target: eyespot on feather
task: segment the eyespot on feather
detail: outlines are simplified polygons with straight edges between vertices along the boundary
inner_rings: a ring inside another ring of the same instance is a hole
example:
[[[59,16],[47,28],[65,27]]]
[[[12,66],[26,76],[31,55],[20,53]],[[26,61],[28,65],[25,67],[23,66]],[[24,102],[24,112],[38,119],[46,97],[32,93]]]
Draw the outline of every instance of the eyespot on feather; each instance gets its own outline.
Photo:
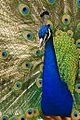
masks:
[[[25,4],[24,3],[20,3],[18,6],[18,11],[19,11],[21,15],[26,16],[28,16],[30,12],[30,11],[29,7]]]
[[[63,15],[62,19],[62,23],[65,25],[69,25],[71,20],[71,17],[68,15]]]

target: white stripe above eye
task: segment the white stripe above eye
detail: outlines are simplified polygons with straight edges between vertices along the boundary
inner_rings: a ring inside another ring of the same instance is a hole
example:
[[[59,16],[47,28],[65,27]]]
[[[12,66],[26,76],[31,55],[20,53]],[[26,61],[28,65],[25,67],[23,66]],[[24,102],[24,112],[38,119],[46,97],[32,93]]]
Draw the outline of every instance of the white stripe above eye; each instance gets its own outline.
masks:
[[[47,30],[49,30],[49,34],[48,39],[50,38],[51,34],[50,29]]]
[[[44,39],[45,40],[47,36],[47,35],[46,33]]]
[[[40,41],[40,46],[43,40],[43,38],[41,38]]]

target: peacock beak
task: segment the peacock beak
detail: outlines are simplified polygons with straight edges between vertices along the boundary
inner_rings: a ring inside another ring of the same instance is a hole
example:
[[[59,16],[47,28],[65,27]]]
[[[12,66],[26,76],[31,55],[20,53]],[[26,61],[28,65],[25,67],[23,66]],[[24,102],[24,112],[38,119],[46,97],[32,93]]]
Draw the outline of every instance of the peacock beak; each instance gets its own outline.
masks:
[[[40,41],[40,49],[43,45],[43,38],[41,38]]]

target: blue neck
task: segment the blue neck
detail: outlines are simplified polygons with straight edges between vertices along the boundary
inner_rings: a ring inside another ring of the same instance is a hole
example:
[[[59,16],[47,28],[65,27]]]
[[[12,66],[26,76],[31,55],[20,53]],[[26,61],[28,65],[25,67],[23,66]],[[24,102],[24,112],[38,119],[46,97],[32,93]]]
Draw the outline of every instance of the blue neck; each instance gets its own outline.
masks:
[[[67,117],[71,115],[72,107],[72,100],[73,102],[72,97],[70,91],[69,91],[66,83],[60,79],[59,73],[57,65],[56,57],[53,44],[53,38],[50,38],[47,42],[45,46],[44,59],[43,75],[42,77],[43,77],[42,95],[42,107],[45,114],[46,112],[46,115],[53,116],[67,116]]]
[[[49,84],[50,84],[51,87],[51,82],[53,86],[57,86],[56,85],[59,87],[58,85],[61,85],[59,84],[61,80],[60,81],[60,77],[58,69],[56,57],[54,48],[53,43],[53,37],[51,37],[46,43],[45,47],[44,56],[44,62],[43,73],[44,75],[43,76],[44,78],[43,78],[45,82],[47,82]],[[45,78],[48,78],[47,81],[46,80]]]

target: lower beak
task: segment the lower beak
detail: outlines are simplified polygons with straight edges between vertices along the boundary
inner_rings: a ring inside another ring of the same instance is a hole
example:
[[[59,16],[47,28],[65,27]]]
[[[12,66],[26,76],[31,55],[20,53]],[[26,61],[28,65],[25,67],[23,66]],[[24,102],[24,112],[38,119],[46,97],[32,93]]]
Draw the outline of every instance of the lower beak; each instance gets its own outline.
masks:
[[[43,45],[43,39],[41,37],[40,42],[40,49]]]

